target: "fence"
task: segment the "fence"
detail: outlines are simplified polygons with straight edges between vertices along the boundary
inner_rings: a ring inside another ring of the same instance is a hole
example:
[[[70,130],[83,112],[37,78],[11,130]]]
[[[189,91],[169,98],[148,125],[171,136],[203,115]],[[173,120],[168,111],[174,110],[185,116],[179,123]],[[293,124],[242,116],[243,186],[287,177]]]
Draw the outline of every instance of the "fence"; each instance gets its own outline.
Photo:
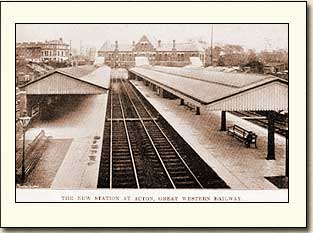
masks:
[[[32,171],[35,167],[39,161],[43,154],[43,152],[46,148],[48,140],[43,130],[41,130],[41,131],[31,143],[26,147],[25,152],[25,177],[27,177]],[[22,154],[18,155],[20,156],[16,156],[16,180],[18,183],[21,182],[22,168],[22,163],[23,161]]]

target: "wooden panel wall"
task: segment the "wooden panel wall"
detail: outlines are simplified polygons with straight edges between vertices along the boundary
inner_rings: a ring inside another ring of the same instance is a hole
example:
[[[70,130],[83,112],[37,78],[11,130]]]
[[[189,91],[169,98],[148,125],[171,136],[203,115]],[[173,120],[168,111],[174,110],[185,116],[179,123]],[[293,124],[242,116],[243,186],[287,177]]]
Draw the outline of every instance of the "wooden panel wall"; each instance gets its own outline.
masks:
[[[284,110],[288,110],[288,86],[284,84],[278,83],[280,82],[275,82],[237,95],[228,98],[206,106],[209,111],[264,111],[273,110],[277,111]]]

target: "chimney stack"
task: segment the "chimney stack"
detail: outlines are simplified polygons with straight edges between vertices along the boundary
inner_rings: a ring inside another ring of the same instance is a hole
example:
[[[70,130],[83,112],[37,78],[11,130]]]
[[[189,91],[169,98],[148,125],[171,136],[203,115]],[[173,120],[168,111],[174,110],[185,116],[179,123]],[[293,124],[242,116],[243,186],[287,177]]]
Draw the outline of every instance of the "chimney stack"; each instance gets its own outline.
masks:
[[[135,41],[134,40],[132,44],[133,44],[134,47],[135,45]]]
[[[161,40],[158,40],[158,47],[161,47]]]
[[[118,41],[116,39],[115,44],[115,50],[118,50]]]
[[[176,49],[176,42],[177,41],[173,40],[173,49]]]

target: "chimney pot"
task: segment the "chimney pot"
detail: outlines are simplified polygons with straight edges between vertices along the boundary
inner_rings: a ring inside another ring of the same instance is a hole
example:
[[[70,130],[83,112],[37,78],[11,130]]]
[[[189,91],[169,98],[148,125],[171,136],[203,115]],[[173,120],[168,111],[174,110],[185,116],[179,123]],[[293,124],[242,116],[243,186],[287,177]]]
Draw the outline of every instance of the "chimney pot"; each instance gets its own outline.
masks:
[[[161,47],[161,40],[158,40],[158,47]]]
[[[176,42],[177,41],[173,40],[173,49],[177,48],[176,47]]]

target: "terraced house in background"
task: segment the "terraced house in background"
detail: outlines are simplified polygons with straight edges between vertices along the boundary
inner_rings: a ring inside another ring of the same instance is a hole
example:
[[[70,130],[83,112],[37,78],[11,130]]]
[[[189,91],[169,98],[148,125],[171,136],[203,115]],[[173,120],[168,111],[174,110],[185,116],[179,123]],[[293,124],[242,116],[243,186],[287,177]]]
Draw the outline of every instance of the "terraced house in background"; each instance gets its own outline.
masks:
[[[190,64],[190,57],[199,57],[203,64],[208,64],[210,59],[208,53],[209,49],[209,45],[204,42],[200,42],[192,41],[183,43],[179,43],[174,40],[170,43],[166,43],[159,40],[155,41],[150,39],[144,34],[137,43],[134,41],[130,44],[121,44],[117,41],[113,44],[105,42],[98,52],[98,57],[105,57],[105,64],[111,67],[131,67],[135,66],[135,57],[147,57],[150,64],[154,65],[175,66],[181,67]]]

